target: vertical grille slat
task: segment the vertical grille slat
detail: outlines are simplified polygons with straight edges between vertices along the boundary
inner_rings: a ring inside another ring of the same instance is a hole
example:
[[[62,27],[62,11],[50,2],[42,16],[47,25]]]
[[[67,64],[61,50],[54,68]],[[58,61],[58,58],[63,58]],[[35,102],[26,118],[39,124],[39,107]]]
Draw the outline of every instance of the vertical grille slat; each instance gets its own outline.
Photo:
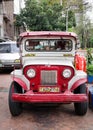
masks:
[[[41,85],[56,85],[57,83],[57,71],[55,70],[50,71],[44,70],[42,70],[41,73]]]

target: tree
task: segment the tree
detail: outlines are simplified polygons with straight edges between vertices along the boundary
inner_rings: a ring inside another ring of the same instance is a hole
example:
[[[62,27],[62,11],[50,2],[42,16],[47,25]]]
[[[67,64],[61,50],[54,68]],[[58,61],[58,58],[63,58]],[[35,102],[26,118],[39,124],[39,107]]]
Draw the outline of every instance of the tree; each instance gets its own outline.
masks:
[[[81,47],[84,48],[88,47],[88,44],[91,44],[89,42],[90,36],[89,36],[91,31],[89,30],[91,29],[90,22],[89,18],[86,16],[86,12],[89,11],[87,10],[91,8],[91,5],[89,4],[90,3],[83,0],[68,0],[70,1],[66,0],[62,0],[63,2],[64,11],[65,9],[66,8],[74,10],[73,11],[76,15],[76,21],[77,21],[75,29],[77,34],[78,34],[79,38],[81,42]]]
[[[63,9],[61,5],[57,2],[52,1],[48,0],[49,1],[44,0],[40,0],[43,2],[37,2],[37,0],[27,0],[26,3],[25,8],[21,10],[20,16],[19,14],[16,18],[16,20],[15,25],[20,27],[21,25],[23,26],[25,22],[27,29],[32,30],[60,30],[65,31],[66,29],[66,18],[64,17],[62,17],[62,9]],[[68,25],[71,29],[71,27],[75,26],[75,18],[74,14],[71,10],[67,13],[69,13],[69,23]]]

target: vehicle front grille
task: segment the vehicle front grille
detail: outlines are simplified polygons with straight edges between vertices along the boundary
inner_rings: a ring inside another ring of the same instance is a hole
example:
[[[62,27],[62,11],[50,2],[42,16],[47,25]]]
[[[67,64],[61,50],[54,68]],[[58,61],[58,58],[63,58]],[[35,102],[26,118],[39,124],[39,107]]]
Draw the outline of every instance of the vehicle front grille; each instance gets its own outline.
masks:
[[[55,70],[50,71],[52,70],[42,70],[41,73],[41,85],[56,85],[57,83],[57,71]]]
[[[2,63],[13,63],[14,61],[15,60],[10,60],[12,59],[8,60],[7,59],[5,60],[1,60]]]

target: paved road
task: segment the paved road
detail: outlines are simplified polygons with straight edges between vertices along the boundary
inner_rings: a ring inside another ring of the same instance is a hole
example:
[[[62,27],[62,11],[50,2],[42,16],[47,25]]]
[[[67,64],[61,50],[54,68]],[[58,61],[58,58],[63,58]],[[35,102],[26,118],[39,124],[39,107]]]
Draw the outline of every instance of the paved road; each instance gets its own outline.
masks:
[[[8,92],[11,81],[10,75],[9,73],[5,74],[3,73],[1,74],[0,75],[0,130],[93,130],[93,111],[89,109],[88,110],[87,114],[84,116],[79,116],[75,115],[74,111],[74,107],[73,104],[62,105],[58,107],[43,107],[37,106],[39,107],[33,107],[32,109],[31,105],[24,105],[24,109],[22,114],[20,116],[16,117],[12,117],[9,111],[8,104]]]

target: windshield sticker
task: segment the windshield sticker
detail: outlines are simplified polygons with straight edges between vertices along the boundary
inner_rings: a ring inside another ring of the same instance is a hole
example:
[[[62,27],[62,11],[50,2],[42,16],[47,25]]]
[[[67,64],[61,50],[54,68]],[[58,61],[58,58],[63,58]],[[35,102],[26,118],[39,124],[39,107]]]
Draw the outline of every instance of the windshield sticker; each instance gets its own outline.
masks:
[[[33,57],[37,55],[35,54],[28,54],[30,53],[26,54],[25,56],[29,57]]]
[[[72,57],[74,55],[70,54],[65,54],[62,56],[68,57]]]

